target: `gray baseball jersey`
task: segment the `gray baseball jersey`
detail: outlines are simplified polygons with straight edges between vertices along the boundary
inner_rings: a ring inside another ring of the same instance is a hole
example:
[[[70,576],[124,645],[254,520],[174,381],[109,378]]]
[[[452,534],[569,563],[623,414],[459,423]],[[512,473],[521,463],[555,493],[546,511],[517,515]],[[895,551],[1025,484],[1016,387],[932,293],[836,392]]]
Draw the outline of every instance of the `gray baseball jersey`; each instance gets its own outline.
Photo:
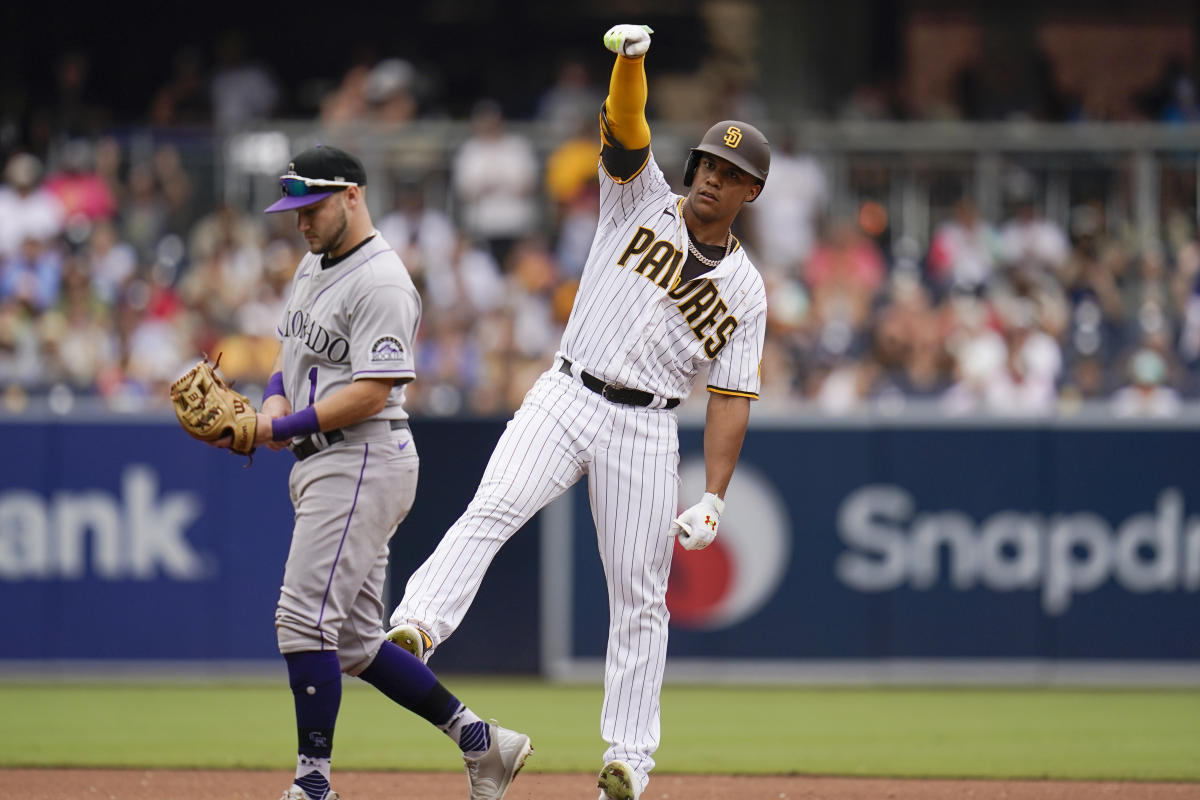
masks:
[[[322,267],[321,255],[305,254],[293,278],[292,291],[277,332],[282,341],[284,388],[294,412],[302,409],[360,378],[388,378],[406,382],[415,377],[413,345],[421,313],[421,300],[408,273],[396,252],[377,234],[332,267]],[[393,388],[379,419],[407,419],[403,405],[405,389],[402,383]]]
[[[402,261],[377,231],[371,240],[326,266],[319,255],[305,254],[296,272],[286,310],[279,327],[285,394],[296,412],[361,378],[392,378],[400,383],[391,389],[386,406],[378,415],[342,429],[339,439],[294,465],[288,482],[295,511],[295,526],[275,617],[281,653],[336,649],[344,672],[355,675],[370,664],[383,641],[382,598],[390,537],[411,508],[415,496],[419,462],[409,429],[393,422],[406,419],[403,384],[415,377],[413,344],[421,314],[421,301]],[[316,437],[326,444],[327,434]]]

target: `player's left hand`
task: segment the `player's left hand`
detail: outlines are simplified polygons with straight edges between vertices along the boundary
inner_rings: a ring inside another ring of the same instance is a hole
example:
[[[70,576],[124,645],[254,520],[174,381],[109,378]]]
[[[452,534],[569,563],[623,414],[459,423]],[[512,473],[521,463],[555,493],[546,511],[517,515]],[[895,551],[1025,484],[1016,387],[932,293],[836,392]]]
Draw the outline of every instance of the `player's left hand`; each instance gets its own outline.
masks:
[[[668,535],[677,536],[680,543],[686,550],[702,550],[712,543],[717,534],[720,516],[724,509],[724,501],[714,493],[705,493],[699,502],[681,513],[672,523]]]

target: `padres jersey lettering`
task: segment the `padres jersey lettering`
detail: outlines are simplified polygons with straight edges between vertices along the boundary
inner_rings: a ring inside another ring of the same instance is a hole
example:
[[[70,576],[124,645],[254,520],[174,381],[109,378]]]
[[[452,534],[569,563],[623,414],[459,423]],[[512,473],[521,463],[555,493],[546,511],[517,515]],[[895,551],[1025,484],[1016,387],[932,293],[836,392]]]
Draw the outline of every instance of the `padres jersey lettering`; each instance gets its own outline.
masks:
[[[564,356],[606,381],[651,392],[661,397],[685,397],[701,367],[709,367],[710,386],[737,395],[757,397],[759,386],[758,368],[765,334],[766,295],[760,276],[738,244],[720,264],[694,281],[678,284],[687,250],[680,197],[673,194],[651,154],[634,178],[623,184],[600,169],[602,187],[600,231],[588,262],[560,350]]]

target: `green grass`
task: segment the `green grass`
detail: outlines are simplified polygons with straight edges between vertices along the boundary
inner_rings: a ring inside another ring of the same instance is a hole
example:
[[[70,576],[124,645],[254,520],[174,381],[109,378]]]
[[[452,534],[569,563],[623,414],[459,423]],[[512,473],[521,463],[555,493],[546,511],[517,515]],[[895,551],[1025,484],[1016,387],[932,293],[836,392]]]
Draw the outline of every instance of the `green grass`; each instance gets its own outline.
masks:
[[[863,689],[668,687],[663,694],[663,744],[657,755],[660,772],[791,773],[851,775],[1200,781],[1200,690]],[[286,687],[265,685],[108,685],[0,683],[0,766],[80,766],[278,768],[290,761],[294,748],[291,696]],[[555,686],[532,681],[449,680],[447,686],[480,713],[532,734],[538,752],[528,767],[534,771],[592,771],[605,748],[597,727],[602,693],[598,686]],[[334,760],[339,769],[460,769],[456,751],[438,731],[356,681],[346,680]]]

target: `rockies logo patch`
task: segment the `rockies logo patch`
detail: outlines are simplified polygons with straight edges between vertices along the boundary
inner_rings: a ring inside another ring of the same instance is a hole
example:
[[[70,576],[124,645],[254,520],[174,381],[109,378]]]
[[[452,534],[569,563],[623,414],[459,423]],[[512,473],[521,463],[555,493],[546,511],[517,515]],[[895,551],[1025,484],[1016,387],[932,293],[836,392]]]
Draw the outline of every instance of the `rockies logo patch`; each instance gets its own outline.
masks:
[[[370,350],[369,361],[373,363],[387,363],[401,361],[404,355],[404,348],[399,339],[392,336],[382,336],[373,343]]]

